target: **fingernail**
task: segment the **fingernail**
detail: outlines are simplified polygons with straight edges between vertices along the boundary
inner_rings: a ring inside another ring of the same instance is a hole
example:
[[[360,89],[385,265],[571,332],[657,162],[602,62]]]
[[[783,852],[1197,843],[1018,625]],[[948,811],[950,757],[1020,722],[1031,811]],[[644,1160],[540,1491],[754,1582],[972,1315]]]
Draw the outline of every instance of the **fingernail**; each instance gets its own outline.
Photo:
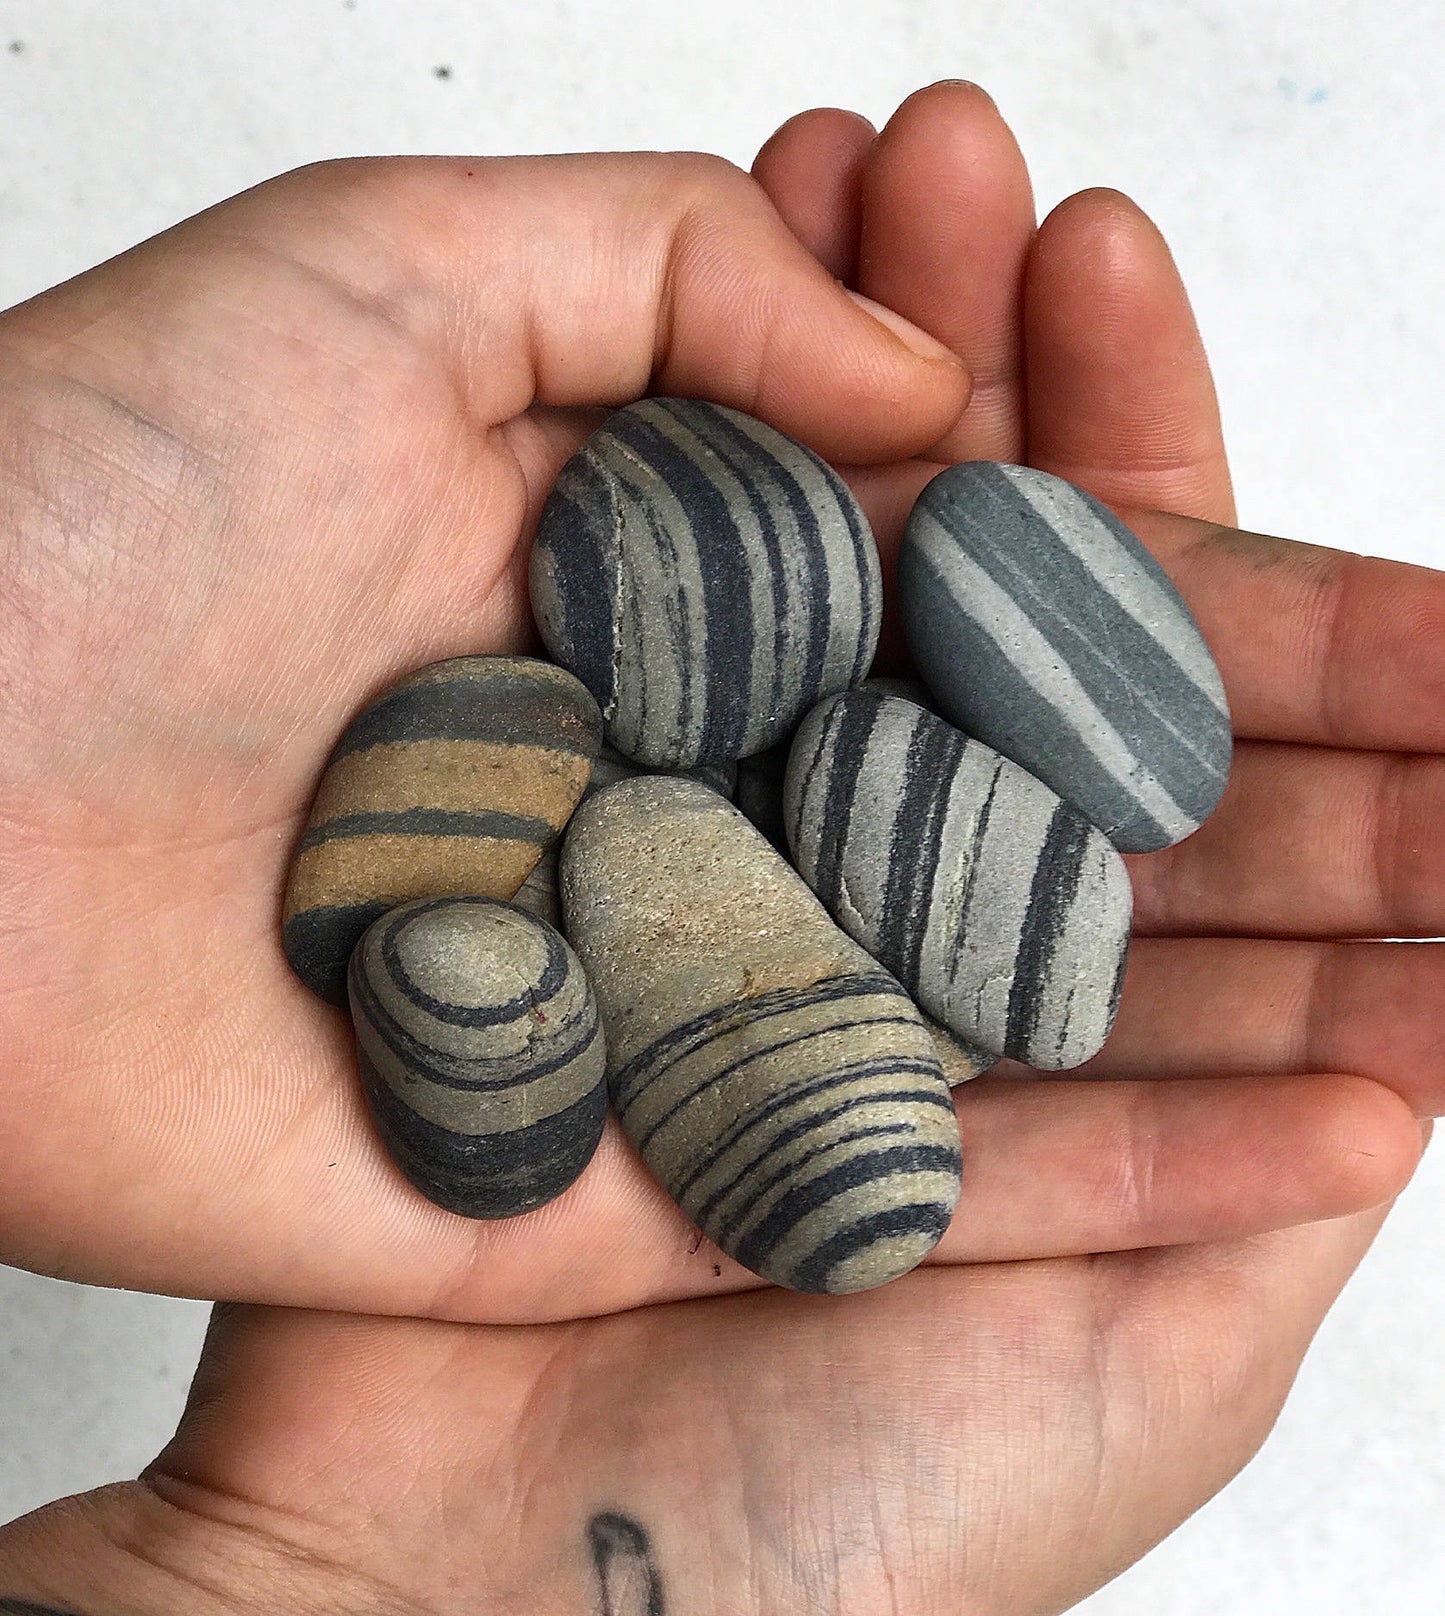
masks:
[[[854,302],[913,352],[924,359],[936,362],[945,362],[961,367],[962,362],[957,355],[930,335],[892,310],[857,292],[845,289]]]
[[[992,104],[996,105],[994,99],[984,87],[975,81],[959,77],[936,80],[937,85],[967,90],[981,95]]]

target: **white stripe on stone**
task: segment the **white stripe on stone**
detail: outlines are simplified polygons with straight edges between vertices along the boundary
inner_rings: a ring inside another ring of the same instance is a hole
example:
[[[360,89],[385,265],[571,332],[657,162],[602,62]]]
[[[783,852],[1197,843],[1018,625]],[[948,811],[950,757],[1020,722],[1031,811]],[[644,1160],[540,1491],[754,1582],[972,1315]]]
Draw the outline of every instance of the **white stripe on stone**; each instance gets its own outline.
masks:
[[[1062,712],[1102,768],[1176,841],[1198,828],[1196,818],[1184,810],[1150,771],[1145,770],[1057,650],[1012,597],[986,571],[961,550],[941,524],[931,517],[918,533],[921,549],[962,612],[993,642],[1019,679],[1035,691],[1046,705]],[[1033,669],[1048,669],[1054,678],[1048,689],[1040,684]]]
[[[1049,528],[1054,539],[1086,567],[1103,591],[1160,646],[1226,720],[1230,713],[1218,669],[1191,618],[1181,612],[1180,601],[1162,586],[1108,527],[1079,490],[1062,481],[1024,467],[1001,465],[998,469],[1024,501]]]

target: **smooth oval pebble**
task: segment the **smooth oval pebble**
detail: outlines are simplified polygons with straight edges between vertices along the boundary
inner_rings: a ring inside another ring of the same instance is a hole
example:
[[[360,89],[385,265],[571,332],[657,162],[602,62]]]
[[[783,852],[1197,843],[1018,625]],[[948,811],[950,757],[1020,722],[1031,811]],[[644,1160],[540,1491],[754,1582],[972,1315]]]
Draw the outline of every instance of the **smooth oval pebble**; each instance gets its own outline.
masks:
[[[956,1116],[929,1033],[901,987],[835,926],[791,868],[731,805],[698,784],[673,779],[639,778],[609,787],[579,810],[562,849],[562,896],[569,932],[593,982],[608,1042],[608,1082],[614,1108],[645,1162],[691,1219],[724,1250],[765,1279],[803,1291],[846,1292],[877,1286],[915,1267],[941,1237],[955,1206],[961,1179]]]
[[[1045,1070],[1080,1065],[1101,1047],[1117,1011],[1130,934],[1132,891],[1122,859],[1106,838],[1075,809],[1019,767],[911,702],[856,690],[821,703],[798,728],[785,785],[785,819],[798,870],[840,925],[912,993],[921,1007],[966,1043]]]
[[[910,514],[899,556],[898,587],[905,632],[917,666],[945,717],[1025,768],[1083,811],[1123,852],[1156,851],[1192,834],[1217,805],[1228,780],[1232,746],[1230,715],[1218,670],[1190,611],[1159,564],[1115,515],[1084,491],[1041,471],[985,461],[952,466],[927,485]]]
[[[400,902],[461,893],[510,898],[568,819],[587,784],[600,740],[601,717],[585,687],[563,669],[531,658],[467,657],[433,663],[407,676],[364,709],[348,727],[331,755],[291,868],[283,917],[283,949],[292,968],[305,984],[327,1001],[345,1005],[347,961],[367,925]]]
[[[578,1177],[596,1150],[606,1114],[605,1045],[593,996],[581,964],[562,937],[532,916],[498,900],[462,897],[406,903],[372,924],[351,957],[349,991],[364,1089],[379,1135],[410,1182],[433,1202],[466,1217],[497,1218],[522,1213],[554,1199]]]
[[[764,424],[729,408],[694,400],[646,399],[613,414],[564,466],[544,507],[531,561],[531,600],[540,632],[554,658],[577,674],[598,700],[610,740],[623,754],[653,768],[676,769],[746,757],[782,739],[813,702],[862,678],[872,660],[881,622],[881,580],[876,547],[862,511],[843,480],[813,452]]]

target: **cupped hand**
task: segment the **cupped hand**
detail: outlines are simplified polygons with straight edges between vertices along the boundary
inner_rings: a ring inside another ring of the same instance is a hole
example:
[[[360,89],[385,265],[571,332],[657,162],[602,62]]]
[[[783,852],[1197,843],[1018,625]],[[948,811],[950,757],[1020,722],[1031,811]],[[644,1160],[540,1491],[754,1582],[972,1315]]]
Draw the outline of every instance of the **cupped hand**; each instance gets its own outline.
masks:
[[[351,713],[403,670],[442,655],[527,648],[526,541],[553,475],[605,409],[650,389],[710,397],[761,415],[848,466],[889,555],[912,497],[942,461],[969,456],[1033,460],[1121,505],[1186,513],[1136,519],[1192,602],[1221,661],[1242,736],[1234,784],[1215,821],[1176,851],[1134,861],[1140,929],[1117,1033],[1089,1076],[1034,1092],[993,1080],[959,1093],[969,1189],[937,1261],[1044,1257],[1251,1232],[1384,1199],[1410,1168],[1416,1137],[1406,1109],[1360,1075],[1388,1082],[1422,1111],[1445,1097],[1445,1072],[1431,1042],[1437,951],[1322,939],[1440,929],[1445,869],[1420,831],[1445,783],[1443,708],[1445,585],[1433,574],[1233,533],[1211,382],[1168,250],[1127,201],[1096,192],[1062,205],[1035,236],[1027,176],[1010,136],[981,92],[943,85],[906,103],[876,147],[862,120],[823,111],[787,125],[759,156],[756,182],[716,158],[650,155],[343,163],[297,173],[242,196],[0,318],[0,820],[0,1047],[10,1101],[0,1122],[0,1258],[75,1279],[208,1296],[485,1321],[557,1319],[754,1283],[690,1231],[610,1124],[597,1160],[567,1196],[524,1219],[480,1225],[439,1212],[414,1193],[380,1150],[362,1105],[346,1017],[314,1001],[287,972],[277,939],[284,871],[328,750]],[[911,318],[882,323],[839,282]]]
[[[184,1423],[145,1480],[38,1513],[0,1535],[6,1587],[82,1609],[473,1611],[1056,1612],[1129,1562],[1232,1475],[1263,1438],[1312,1333],[1420,1153],[1416,1110],[1439,1108],[1445,1077],[1428,1039],[1439,955],[1373,938],[1441,931],[1441,874],[1419,832],[1440,779],[1443,586],[1434,574],[1236,532],[1209,375],[1172,261],[1147,219],[1111,192],[1071,198],[1035,234],[1027,178],[1011,136],[981,92],[945,84],[907,101],[880,137],[846,113],[806,113],[768,142],[752,182],[711,160],[642,157],[341,166],[265,186],[4,319],[7,462],[4,1021],[9,1086],[0,1219],[7,1257],[87,1279],[432,1319],[220,1307]],[[1221,662],[1240,733],[1235,779],[1215,820],[1178,849],[1130,861],[1141,921],[1117,1032],[1084,1079],[973,1083],[956,1095],[968,1166],[961,1212],[931,1265],[875,1294],[820,1299],[764,1290],[689,1233],[613,1133],[574,1191],[524,1220],[474,1226],[420,1203],[380,1155],[358,1100],[344,1022],[288,978],[275,940],[279,885],[317,770],[345,717],[398,670],[431,657],[528,643],[520,559],[547,482],[596,414],[650,386],[751,408],[848,465],[890,554],[909,501],[941,462],[972,455],[1029,461],[1075,479],[1128,513],[1184,590]],[[910,350],[845,297],[819,266],[944,341],[966,368]]]

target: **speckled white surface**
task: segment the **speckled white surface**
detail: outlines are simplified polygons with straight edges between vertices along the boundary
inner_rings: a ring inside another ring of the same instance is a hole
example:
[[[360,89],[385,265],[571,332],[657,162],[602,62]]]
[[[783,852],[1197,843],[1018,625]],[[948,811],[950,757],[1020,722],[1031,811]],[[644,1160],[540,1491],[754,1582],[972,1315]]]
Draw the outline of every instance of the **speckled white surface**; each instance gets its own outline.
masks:
[[[908,90],[939,76],[982,81],[1014,123],[1033,166],[1041,207],[1086,184],[1109,183],[1133,193],[1159,220],[1179,257],[1216,365],[1245,525],[1443,566],[1445,329],[1437,287],[1445,252],[1445,127],[1438,87],[1445,77],[1445,16],[1437,1],[1267,0],[1007,0],[741,0],[705,8],[663,0],[535,0],[530,6],[466,0],[0,0],[0,306],[23,297],[256,180],[315,157],[360,152],[704,147],[744,161],[782,118],[808,104],[852,105],[880,121]],[[1079,1608],[1090,1616],[1438,1615],[1445,1606],[1445,1172],[1438,1145],[1323,1332],[1275,1435],[1245,1475],[1139,1566]],[[0,1270],[0,1514],[11,1515],[61,1493],[133,1473],[163,1440],[179,1406],[205,1321],[203,1305],[96,1292]]]

